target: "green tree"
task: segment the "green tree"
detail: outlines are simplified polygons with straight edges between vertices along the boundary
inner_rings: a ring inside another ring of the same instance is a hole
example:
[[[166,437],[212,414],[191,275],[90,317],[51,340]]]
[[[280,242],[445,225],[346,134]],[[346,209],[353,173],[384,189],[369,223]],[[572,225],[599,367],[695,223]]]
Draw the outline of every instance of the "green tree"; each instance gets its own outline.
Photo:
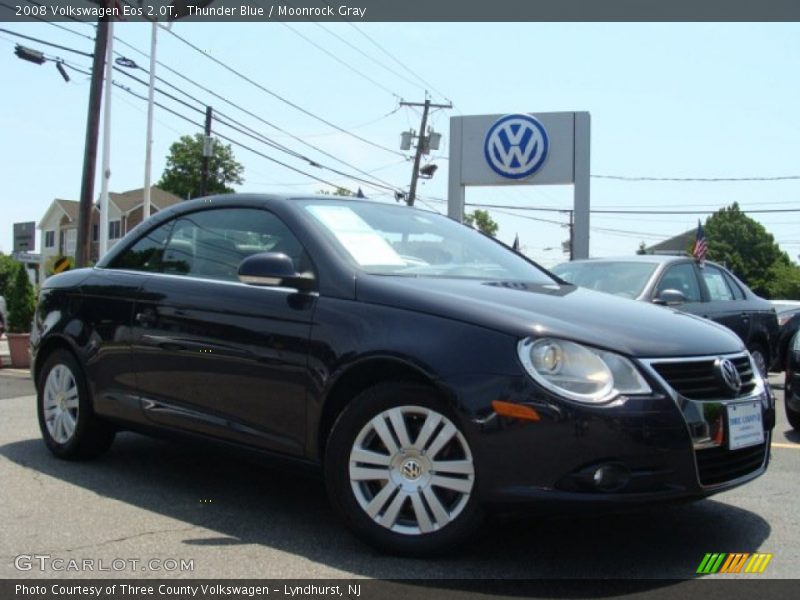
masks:
[[[35,310],[35,294],[24,265],[18,263],[12,277],[11,288],[7,297],[8,313],[8,330],[12,333],[26,333],[30,331],[31,324]]]
[[[464,214],[464,223],[474,228],[476,228],[488,235],[495,237],[499,228],[499,226],[491,217],[488,211],[477,209],[470,213]]]
[[[648,254],[647,249],[647,248],[644,241],[641,241],[638,248],[636,252],[637,255],[644,255]]]
[[[10,289],[12,278],[16,268],[17,263],[10,256],[0,253],[0,296],[6,297]]]
[[[200,196],[204,136],[200,133],[193,136],[183,136],[171,145],[166,166],[158,185],[161,189],[171,192],[184,199],[194,198]],[[235,192],[229,184],[242,184],[244,167],[235,160],[231,146],[214,141],[212,155],[209,159],[209,175],[207,189],[208,194]]]
[[[704,226],[708,247],[708,258],[725,265],[758,294],[767,297],[773,297],[780,290],[773,278],[778,275],[792,279],[792,274],[797,268],[780,248],[770,233],[759,223],[742,212],[736,202],[729,207],[721,209],[708,218]]]

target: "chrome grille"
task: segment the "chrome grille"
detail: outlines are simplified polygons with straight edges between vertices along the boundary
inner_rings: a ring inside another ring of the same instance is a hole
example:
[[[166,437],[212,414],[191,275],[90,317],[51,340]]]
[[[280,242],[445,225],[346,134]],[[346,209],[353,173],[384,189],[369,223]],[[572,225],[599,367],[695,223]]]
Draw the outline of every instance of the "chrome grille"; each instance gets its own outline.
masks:
[[[714,359],[709,359],[661,362],[653,361],[652,366],[659,375],[676,391],[684,397],[694,400],[716,400],[743,396],[751,393],[757,387],[750,360],[746,354],[730,359],[736,367],[742,382],[741,388],[737,394],[722,382],[715,372]]]

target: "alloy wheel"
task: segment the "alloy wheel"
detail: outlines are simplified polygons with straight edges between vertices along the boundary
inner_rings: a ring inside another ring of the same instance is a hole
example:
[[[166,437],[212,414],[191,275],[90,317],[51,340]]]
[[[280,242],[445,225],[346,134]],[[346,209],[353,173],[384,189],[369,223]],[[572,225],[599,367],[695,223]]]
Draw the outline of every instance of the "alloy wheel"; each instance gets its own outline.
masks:
[[[79,391],[75,377],[71,370],[64,364],[57,364],[49,373],[46,380],[42,399],[44,411],[44,419],[49,435],[59,444],[66,444],[74,435],[78,420],[79,402]]]
[[[457,428],[447,417],[432,409],[419,406],[399,406],[381,412],[365,424],[355,439],[349,456],[349,474],[352,490],[360,506],[374,522],[393,532],[410,535],[425,534],[440,530],[457,518],[468,502],[473,489],[475,478],[473,458],[466,440]]]

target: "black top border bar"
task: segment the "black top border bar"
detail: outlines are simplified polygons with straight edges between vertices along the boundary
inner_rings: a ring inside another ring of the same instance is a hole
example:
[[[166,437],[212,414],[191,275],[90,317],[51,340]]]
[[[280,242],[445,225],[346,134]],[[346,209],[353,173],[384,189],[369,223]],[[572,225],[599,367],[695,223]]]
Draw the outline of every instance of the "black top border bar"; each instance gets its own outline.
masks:
[[[115,19],[134,22],[156,19],[164,22],[177,19],[192,22],[266,22],[274,21],[383,22],[763,22],[800,21],[800,0],[338,0],[289,0],[284,2],[267,0],[125,0],[112,0],[112,15]],[[96,21],[104,10],[105,0],[0,0],[0,22],[49,21]]]

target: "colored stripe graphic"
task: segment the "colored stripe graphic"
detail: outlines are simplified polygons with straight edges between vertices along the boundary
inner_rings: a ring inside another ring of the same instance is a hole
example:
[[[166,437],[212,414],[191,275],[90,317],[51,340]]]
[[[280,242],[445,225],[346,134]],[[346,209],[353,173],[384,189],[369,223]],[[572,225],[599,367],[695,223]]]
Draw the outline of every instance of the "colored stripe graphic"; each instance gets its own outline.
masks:
[[[726,553],[706,553],[704,558],[697,569],[696,573],[701,574],[711,574],[716,573],[726,556]]]
[[[774,555],[770,553],[706,553],[696,571],[697,574],[737,574],[741,572],[755,574],[759,574],[763,573]]]

